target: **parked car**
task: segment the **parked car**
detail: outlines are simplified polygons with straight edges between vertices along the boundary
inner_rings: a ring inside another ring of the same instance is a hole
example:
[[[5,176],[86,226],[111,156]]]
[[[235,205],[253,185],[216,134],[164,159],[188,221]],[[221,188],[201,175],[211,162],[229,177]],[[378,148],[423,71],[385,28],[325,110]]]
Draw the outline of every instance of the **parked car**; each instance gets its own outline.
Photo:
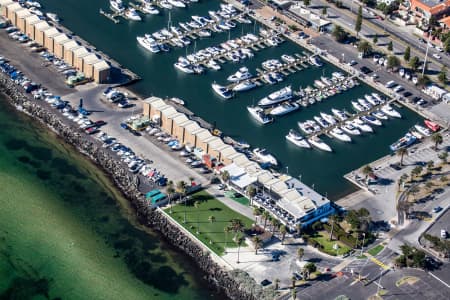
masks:
[[[433,212],[436,213],[440,212],[443,208],[439,206],[433,208]]]

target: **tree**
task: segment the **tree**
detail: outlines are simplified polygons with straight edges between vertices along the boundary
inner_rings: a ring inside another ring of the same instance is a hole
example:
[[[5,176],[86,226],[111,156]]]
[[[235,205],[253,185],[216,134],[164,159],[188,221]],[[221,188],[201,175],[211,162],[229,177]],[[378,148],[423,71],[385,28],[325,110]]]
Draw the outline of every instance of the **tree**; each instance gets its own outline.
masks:
[[[262,241],[260,237],[258,236],[254,236],[252,240],[254,245],[255,251],[255,255],[259,254],[258,253],[258,248],[259,250],[262,246]]]
[[[280,228],[280,233],[282,238],[281,239],[281,243],[283,246],[285,238],[285,237],[287,233],[287,229],[285,225],[281,225]]]
[[[437,152],[438,146],[439,145],[443,143],[443,138],[441,134],[440,133],[436,133],[431,136],[431,140],[435,143],[434,148]]]
[[[255,217],[255,224],[257,224],[257,217],[261,215],[262,213],[261,208],[257,207],[253,207],[253,214]]]
[[[412,194],[413,198],[414,203],[416,199],[415,200],[415,195],[421,190],[417,187],[419,186],[414,186],[410,188],[407,193],[408,193],[408,198],[410,194],[411,196]]]
[[[408,62],[410,59],[410,52],[411,50],[409,45],[405,50],[403,58],[404,58],[404,60]]]
[[[251,203],[249,204],[253,205],[253,197],[255,197],[256,193],[256,189],[254,185],[248,185],[246,188],[246,190],[247,194],[250,199]]]
[[[362,55],[364,56],[369,55],[372,51],[372,46],[368,43],[370,42],[365,41],[361,41],[358,45],[358,51],[364,54]]]
[[[291,296],[293,300],[296,300],[297,298],[297,291],[294,287],[291,291]]]
[[[445,84],[447,81],[447,69],[444,65],[438,75],[438,79],[441,83]]]
[[[434,167],[434,161],[430,160],[429,162],[428,160],[426,167],[427,165],[427,171],[430,172],[431,172]]]
[[[430,190],[435,186],[433,182],[432,181],[428,181],[425,183],[425,187],[429,190]]]
[[[174,186],[173,181],[169,181],[167,184],[166,191],[168,196],[169,204],[169,213],[172,214],[172,207],[171,203],[172,197],[176,190],[175,190]]]
[[[262,214],[262,216],[264,219],[264,223],[263,227],[265,231],[267,223],[267,222],[270,216],[270,213],[268,211],[264,211]]]
[[[441,158],[442,164],[446,164],[447,163],[448,153],[449,152],[443,151],[445,152],[441,152],[438,157],[439,157],[440,160]]]
[[[396,68],[400,66],[400,60],[394,55],[390,55],[388,58],[387,67],[392,69]]]
[[[297,251],[297,258],[300,260],[302,260],[304,256],[304,248],[300,247],[299,247]]]
[[[332,226],[331,227],[329,240],[332,241],[333,233],[335,224],[337,223],[337,219],[336,215],[332,215],[330,218],[331,224]]]
[[[317,269],[316,265],[314,263],[310,262],[308,262],[304,267],[308,272],[308,274],[310,274],[316,271]]]
[[[200,203],[199,201],[195,201],[194,204],[195,209],[196,207],[197,215],[197,229],[196,233],[199,234],[199,211]]]
[[[417,176],[422,172],[423,168],[421,166],[418,166],[414,167],[411,171],[411,180],[415,177]]]
[[[238,234],[242,232],[244,228],[244,224],[242,221],[242,220],[235,218],[237,219],[234,219],[230,220],[230,230],[234,232],[234,236],[233,240],[235,240],[236,241]]]
[[[191,176],[187,179],[189,179],[189,185],[193,185],[191,184],[193,183],[195,178]]]
[[[373,173],[373,170],[371,166],[369,165],[365,165],[362,170],[362,172],[365,176],[366,180],[368,176]]]
[[[226,171],[224,171],[221,173],[221,177],[224,182],[228,184],[230,179],[230,175],[228,171],[224,170]]]
[[[322,9],[322,15],[325,15],[323,16],[327,15],[327,8],[325,5]]]
[[[430,83],[430,80],[428,76],[424,75],[425,76],[420,76],[418,79],[418,85],[422,87],[424,87]]]
[[[376,33],[373,38],[373,44],[376,45],[378,41],[378,36]]]
[[[228,238],[228,233],[231,231],[230,226],[226,226],[225,228],[224,226],[225,240],[225,244],[224,246],[225,252],[226,254],[226,250]]]
[[[387,46],[387,50],[389,51],[393,51],[393,43],[394,42],[390,41]]]
[[[238,246],[237,259],[237,263],[240,263],[239,257],[240,253],[240,248],[244,240],[244,238],[243,237],[239,237],[236,242]]]
[[[402,167],[403,165],[403,159],[405,155],[408,155],[408,150],[405,148],[399,148],[401,149],[397,150],[397,155],[401,157],[400,164]]]
[[[181,203],[181,199],[184,198],[184,208],[185,206],[184,213],[184,219],[183,223],[186,223],[187,205],[187,200],[185,196],[186,190],[186,183],[183,181],[178,181],[176,185],[176,191],[179,193],[180,197],[180,201]]]
[[[212,215],[208,217],[208,221],[211,223],[214,223],[216,221],[216,217]]]
[[[278,229],[281,224],[278,220],[279,219],[273,218],[271,220],[272,230],[272,234],[275,234],[275,230]]]
[[[341,26],[337,25],[336,24],[332,33],[333,36],[337,42],[342,42],[346,40],[347,38],[347,34],[343,29]]]
[[[409,61],[409,65],[410,67],[413,71],[417,71],[418,67],[419,67],[420,59],[416,56],[412,57]]]
[[[355,28],[356,34],[358,37],[358,35],[361,30],[363,20],[362,11],[362,6],[359,6],[358,11],[357,18],[355,24]]]
[[[310,5],[311,1],[309,0],[303,0],[304,5],[307,7]]]

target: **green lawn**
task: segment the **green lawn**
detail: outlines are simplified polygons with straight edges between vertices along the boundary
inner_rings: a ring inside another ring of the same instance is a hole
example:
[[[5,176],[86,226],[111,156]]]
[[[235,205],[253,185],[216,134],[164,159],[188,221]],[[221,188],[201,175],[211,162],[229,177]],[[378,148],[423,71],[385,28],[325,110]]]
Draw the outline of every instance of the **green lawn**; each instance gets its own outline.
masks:
[[[384,249],[383,245],[380,244],[376,246],[367,251],[370,255],[375,256]]]
[[[183,203],[172,207],[172,212],[171,216],[180,224],[198,238],[213,251],[219,255],[223,255],[225,244],[227,242],[226,248],[238,247],[232,240],[234,234],[231,232],[226,235],[223,229],[228,225],[231,219],[240,219],[248,229],[254,221],[234,211],[223,204],[205,191],[200,191],[190,196],[191,200],[187,203],[186,210],[186,223],[184,223],[184,217],[185,207]],[[199,209],[195,208],[194,204],[195,200],[200,202]],[[210,216],[216,217],[214,222],[209,221]],[[165,212],[170,214],[170,208],[166,208]],[[196,229],[198,225],[199,230]]]
[[[237,202],[246,206],[249,206],[250,203],[249,199],[242,195],[241,197],[234,197],[235,191],[232,190],[230,191],[225,192],[225,196]]]
[[[323,246],[322,250],[326,253],[333,255],[342,255],[347,253],[352,249],[350,248],[339,241],[335,240],[331,241],[329,241],[329,235],[326,231],[321,231],[311,238]],[[333,245],[335,244],[337,243],[339,247],[338,250],[333,249]]]

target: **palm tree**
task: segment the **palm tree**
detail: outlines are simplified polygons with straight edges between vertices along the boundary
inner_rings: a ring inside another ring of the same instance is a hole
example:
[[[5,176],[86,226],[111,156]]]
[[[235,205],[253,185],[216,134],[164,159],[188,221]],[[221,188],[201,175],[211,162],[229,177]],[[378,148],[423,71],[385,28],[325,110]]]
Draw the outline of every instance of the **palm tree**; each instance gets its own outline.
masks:
[[[266,225],[268,220],[270,216],[269,212],[268,211],[264,211],[262,214],[262,215],[264,219],[264,223],[263,227],[265,231],[266,228]]]
[[[302,224],[298,223],[296,225],[296,230],[298,235],[300,236],[301,232],[301,225]]]
[[[240,253],[240,248],[244,240],[243,237],[239,237],[237,241],[238,248],[237,257],[237,263],[240,263],[239,257]]]
[[[176,191],[179,193],[180,197],[180,203],[183,196],[184,200],[185,208],[184,211],[184,219],[183,223],[187,223],[186,222],[187,206],[185,194],[186,192],[186,185],[184,181],[178,181],[176,185]]]
[[[337,219],[336,215],[332,215],[330,218],[330,220],[332,224],[331,229],[330,236],[329,240],[332,241],[333,234],[335,223],[336,225]]]
[[[442,164],[446,164],[447,162],[448,154],[449,153],[445,151],[441,153],[440,153],[438,157],[442,160]]]
[[[262,213],[260,208],[258,207],[253,207],[253,214],[255,217],[255,224],[257,224],[257,217],[261,215],[261,213]]]
[[[208,221],[211,223],[214,223],[216,221],[216,217],[212,215],[208,217]]]
[[[200,203],[199,201],[195,201],[194,204],[195,209],[196,207],[197,215],[197,229],[196,233],[199,234],[199,211]]]
[[[234,236],[233,240],[236,240],[238,233],[242,232],[244,228],[244,224],[243,224],[242,220],[238,219],[233,219],[229,222],[231,223],[230,226],[231,231],[233,231],[235,235]]]
[[[438,144],[442,144],[443,142],[443,138],[441,134],[437,133],[436,133],[431,136],[431,140],[435,143],[434,149],[437,150]]]
[[[228,171],[224,171],[221,173],[221,177],[223,181],[227,184],[228,184],[230,179],[230,175]]]
[[[431,172],[434,166],[434,161],[430,160],[431,161],[428,161],[426,165],[427,167],[427,171],[430,172]]]
[[[362,55],[365,56],[371,53],[372,51],[372,46],[366,41],[361,41],[358,45],[358,51],[364,54]]]
[[[292,287],[294,290],[296,282],[296,277],[294,276],[291,277]]]
[[[297,291],[294,287],[291,292],[292,299],[295,300],[297,299]]]
[[[276,229],[278,229],[281,224],[280,223],[278,220],[279,219],[273,218],[271,220],[272,230],[272,234],[275,234]]]
[[[397,150],[397,155],[401,157],[400,164],[402,167],[403,165],[403,161],[404,155],[408,155],[408,150],[405,148],[399,148],[401,149]]]
[[[253,198],[256,194],[256,189],[254,185],[251,185],[247,186],[246,190],[248,197],[249,195],[250,201],[250,205],[253,205]]]
[[[368,176],[373,173],[373,170],[371,166],[369,165],[365,165],[362,170],[362,172],[365,176],[366,180]]]
[[[255,251],[256,256],[258,253],[258,249],[261,248],[262,245],[262,241],[260,237],[259,236],[255,236],[254,238],[253,236],[253,240]]]
[[[278,290],[279,288],[280,279],[277,278],[274,280],[274,284],[275,290]]]
[[[169,203],[169,211],[171,215],[172,213],[172,208],[171,203],[172,197],[175,192],[175,189],[172,181],[169,181],[167,185],[166,191],[168,195]]]
[[[304,256],[304,248],[300,247],[299,247],[297,251],[297,256],[299,260],[303,260],[302,259]]]
[[[285,225],[281,225],[280,228],[280,233],[282,238],[281,241],[282,246],[284,243],[285,237],[287,233],[287,229]]]

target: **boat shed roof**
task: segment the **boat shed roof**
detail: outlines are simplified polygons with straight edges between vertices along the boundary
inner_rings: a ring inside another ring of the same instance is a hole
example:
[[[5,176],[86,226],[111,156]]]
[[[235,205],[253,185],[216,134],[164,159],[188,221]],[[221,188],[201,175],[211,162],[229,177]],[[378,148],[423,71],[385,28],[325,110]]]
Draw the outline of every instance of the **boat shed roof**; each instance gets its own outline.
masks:
[[[25,20],[28,25],[35,24],[41,21],[41,19],[36,15],[32,14],[28,16],[25,19]]]
[[[209,144],[209,145],[219,139],[219,140],[221,139],[216,136],[211,136],[209,137],[204,140],[203,141]]]
[[[227,147],[222,148],[220,151],[220,152],[222,156],[227,158],[231,155],[233,155],[237,153],[237,152],[232,146],[228,145],[226,145]]]
[[[213,135],[207,130],[203,128],[201,128],[202,130],[197,133],[195,133],[197,137],[200,141],[204,141]]]
[[[88,64],[91,64],[96,61],[100,59],[99,58],[96,54],[92,53],[88,53],[90,54],[88,55],[84,57],[83,56],[83,61]]]
[[[216,140],[209,142],[210,147],[215,150],[217,150],[224,145],[224,142],[219,138],[216,139]]]
[[[43,20],[42,21],[35,24],[34,23],[34,28],[41,31],[44,31],[50,27],[51,27],[48,22],[47,22]]]
[[[68,36],[67,35],[63,33],[59,33],[58,35],[53,36],[53,39],[55,43],[59,43],[66,40],[70,40]]]
[[[174,118],[173,119],[174,122],[179,125],[180,124],[184,123],[184,122],[188,121],[188,119],[185,114],[180,113],[179,115]]]
[[[196,122],[192,120],[189,120],[182,124],[182,125],[186,130],[187,132],[191,133],[195,130],[199,128],[201,128],[200,127],[197,122]]]
[[[167,117],[171,116],[172,114],[177,113],[176,109],[173,107],[169,105],[167,105],[167,106],[160,109],[161,113]]]
[[[15,12],[17,17],[20,18],[25,18],[33,14],[28,10],[29,9],[24,8],[20,10],[18,10]]]
[[[146,98],[144,101],[144,102],[149,104],[153,107],[157,109],[158,108],[162,106],[167,105],[161,98],[152,96],[153,97]]]
[[[100,61],[94,64],[94,69],[102,71],[101,70],[109,69],[110,67],[110,66],[105,60],[101,59]]]
[[[0,0],[0,7],[3,6],[7,6],[13,3],[15,3],[11,0]]]
[[[242,167],[244,165],[248,162],[248,158],[243,154],[241,153],[237,153],[239,154],[232,158],[233,163],[237,164],[237,165]]]
[[[80,46],[75,40],[70,40],[69,42],[65,43],[64,44],[64,49],[67,50],[71,50],[77,47],[81,47]]]
[[[18,11],[16,10],[22,9],[22,7],[19,3],[15,2],[8,4],[6,4],[8,11],[9,12],[14,11]]]
[[[89,53],[89,52],[86,47],[82,46],[80,46],[80,47],[73,50],[73,53],[75,57],[80,57],[84,54]]]

